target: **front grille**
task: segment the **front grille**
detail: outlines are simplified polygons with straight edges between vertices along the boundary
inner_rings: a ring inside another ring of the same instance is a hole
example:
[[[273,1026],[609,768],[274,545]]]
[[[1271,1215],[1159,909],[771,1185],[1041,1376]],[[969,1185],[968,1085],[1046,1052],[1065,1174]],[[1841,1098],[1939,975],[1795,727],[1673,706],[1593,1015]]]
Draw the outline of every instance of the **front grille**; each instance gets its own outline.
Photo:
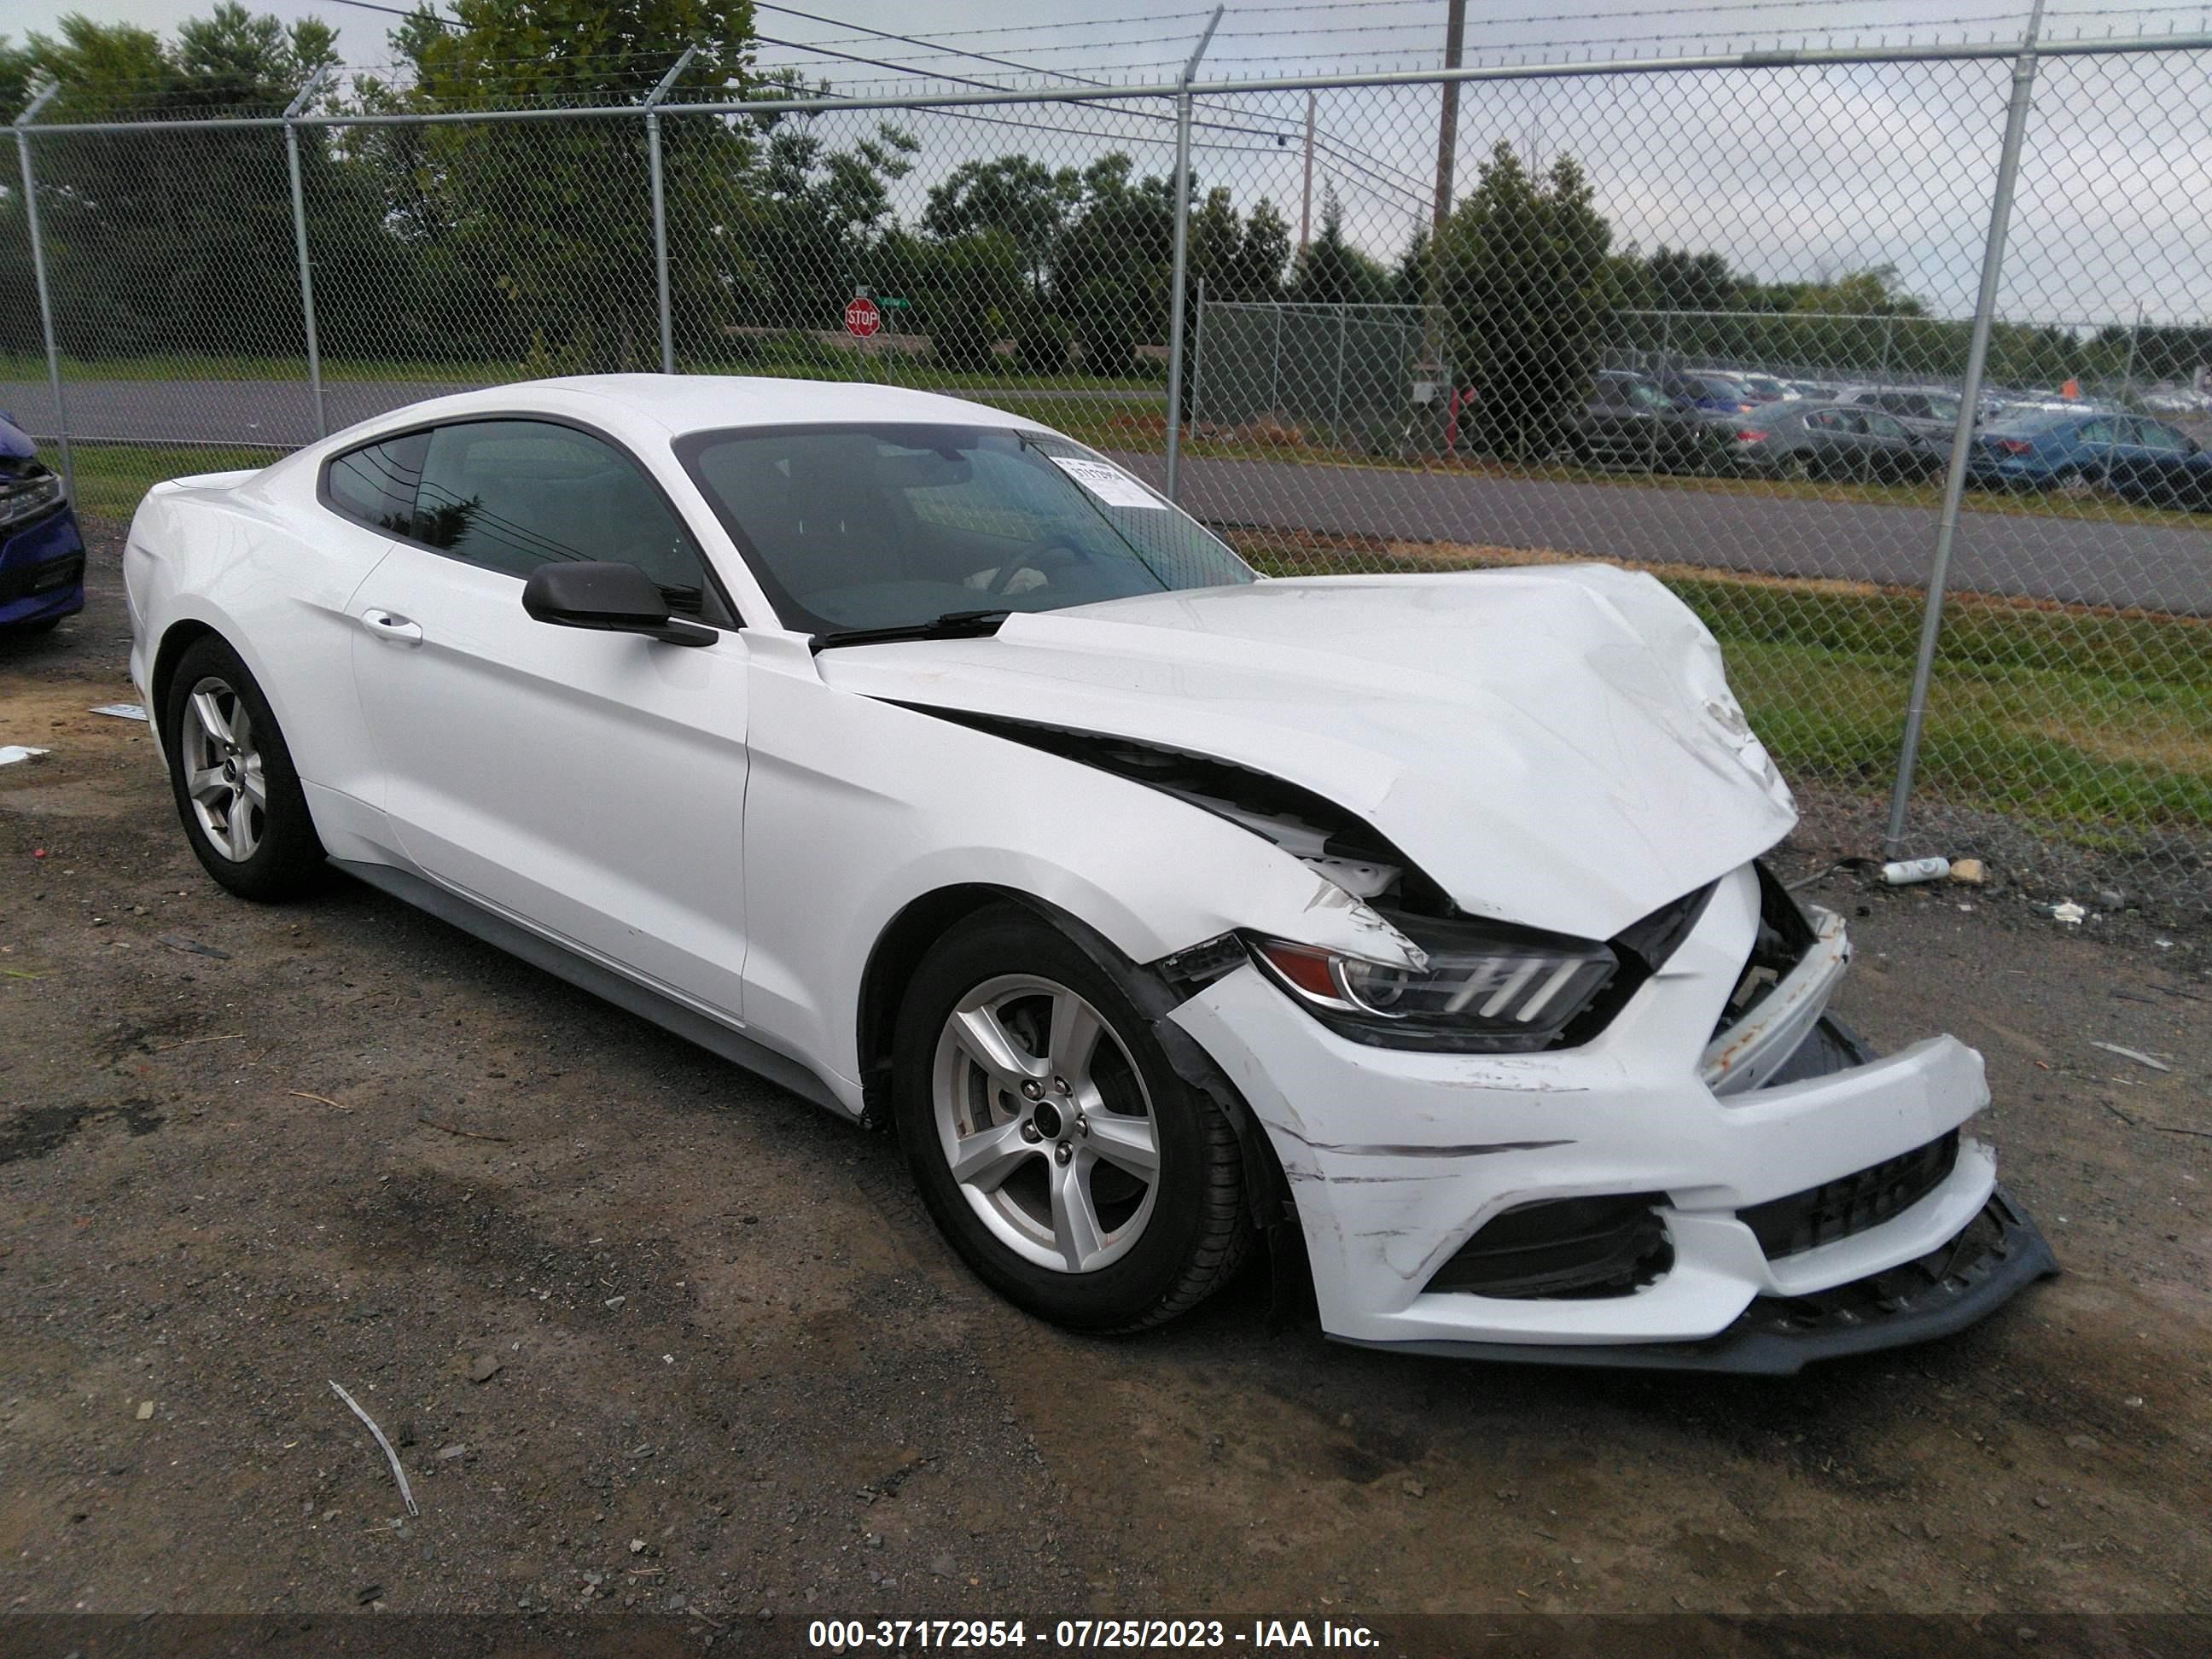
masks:
[[[1431,1291],[1460,1292],[1516,1299],[1584,1298],[1626,1295],[1654,1280],[1672,1264],[1672,1249],[1655,1206],[1665,1200],[1661,1194],[1648,1193],[1538,1201],[1508,1210],[1487,1223],[1441,1267],[1425,1287]]]
[[[84,556],[73,553],[63,558],[14,570],[0,571],[0,604],[9,603],[27,596],[58,591],[74,586],[82,577],[84,568]]]
[[[1891,1219],[1933,1191],[1952,1173],[1958,1154],[1960,1133],[1954,1129],[1942,1138],[1905,1154],[1821,1185],[1738,1212],[1740,1218],[1751,1228],[1769,1260],[1783,1258],[1857,1234]]]

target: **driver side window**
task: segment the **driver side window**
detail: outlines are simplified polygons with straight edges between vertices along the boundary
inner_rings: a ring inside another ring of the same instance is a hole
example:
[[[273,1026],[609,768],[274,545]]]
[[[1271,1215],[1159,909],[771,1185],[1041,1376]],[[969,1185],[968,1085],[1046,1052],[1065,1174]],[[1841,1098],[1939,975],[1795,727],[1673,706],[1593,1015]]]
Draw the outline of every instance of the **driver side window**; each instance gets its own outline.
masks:
[[[520,578],[553,561],[626,562],[640,568],[662,588],[674,610],[697,615],[709,591],[702,555],[659,491],[626,455],[590,434],[551,422],[517,419],[458,422],[433,429],[422,462],[411,538],[466,562]]]

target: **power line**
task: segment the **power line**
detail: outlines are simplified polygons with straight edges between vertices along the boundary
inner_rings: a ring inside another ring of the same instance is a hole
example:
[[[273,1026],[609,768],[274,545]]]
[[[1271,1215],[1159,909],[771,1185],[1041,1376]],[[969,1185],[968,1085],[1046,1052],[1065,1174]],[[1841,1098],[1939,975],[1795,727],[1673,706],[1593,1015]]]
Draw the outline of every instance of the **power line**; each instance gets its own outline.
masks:
[[[1019,26],[1006,26],[936,32],[934,38],[939,40],[977,37],[984,35],[1021,34],[1109,27],[1095,18],[1074,21]],[[1212,15],[1208,9],[1161,14],[1146,14],[1113,21],[1111,27],[1125,29],[1145,24],[1176,22],[1203,19]],[[865,44],[868,35],[828,36],[822,45]],[[1041,46],[1023,46],[1024,51],[1078,49]],[[866,27],[836,21],[836,27]]]
[[[1384,187],[1414,195],[1410,175],[1400,175],[1405,184],[1395,183],[1382,173],[1397,170],[1382,161],[1346,155],[1342,145],[1331,136],[1327,137],[1316,131],[1316,143],[1324,143],[1341,165],[1354,168]],[[929,54],[971,58],[1020,72],[1047,75],[1080,84],[1104,87],[1108,84],[1070,70],[1048,69],[980,53],[969,53],[955,49],[948,52]],[[1271,139],[1279,145],[1297,135],[1279,126],[1268,128],[1239,127],[1225,122],[1207,121],[1193,124],[1206,130]],[[866,29],[869,35],[928,48],[932,42],[859,24],[846,24],[849,27]],[[763,1],[758,9],[833,24],[836,21]],[[778,45],[816,51],[824,56],[851,57],[854,55],[836,52],[823,45],[775,41]],[[944,79],[973,86],[990,84],[960,76],[932,70],[928,78]],[[1173,118],[1164,112],[1131,111],[1132,115],[1163,121]],[[854,58],[878,67],[904,68],[908,65],[892,65],[880,59]],[[1226,106],[1207,102],[1201,106],[1217,113],[1229,112]],[[1284,118],[1261,116],[1249,118],[1281,121]]]

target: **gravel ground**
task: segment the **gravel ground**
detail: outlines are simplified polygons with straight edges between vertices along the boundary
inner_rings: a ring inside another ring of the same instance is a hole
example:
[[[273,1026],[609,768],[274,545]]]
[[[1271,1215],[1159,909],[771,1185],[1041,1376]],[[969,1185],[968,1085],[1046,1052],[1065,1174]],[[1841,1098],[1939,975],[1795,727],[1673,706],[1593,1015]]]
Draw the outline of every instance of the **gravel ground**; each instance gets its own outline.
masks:
[[[2125,913],[2063,929],[2005,884],[1884,891],[1833,873],[1814,895],[1852,914],[1860,956],[1840,1007],[1880,1044],[1954,1030],[1988,1054],[2006,1178],[2050,1234],[2067,1273],[1958,1339],[1778,1381],[1616,1375],[1446,1364],[1340,1348],[1273,1317],[1264,1272],[1170,1329],[1118,1344],[1071,1338],[1015,1313],[968,1279],[920,1216],[890,1146],[387,899],[349,884],[295,908],[246,907],[210,884],[185,850],[143,726],[86,712],[131,693],[113,534],[97,535],[91,609],[49,639],[0,646],[0,738],[53,750],[0,776],[0,1606],[22,1613],[649,1610],[720,1622],[750,1615],[1165,1612],[2212,1612],[2212,1389],[2207,1183],[2212,1182],[2212,952]],[[346,1387],[398,1444],[422,1511],[405,1518],[383,1455],[329,1386]],[[1862,848],[1814,824],[1786,856],[1798,872]],[[2152,1054],[2164,1072],[2090,1046],[2101,1040]]]

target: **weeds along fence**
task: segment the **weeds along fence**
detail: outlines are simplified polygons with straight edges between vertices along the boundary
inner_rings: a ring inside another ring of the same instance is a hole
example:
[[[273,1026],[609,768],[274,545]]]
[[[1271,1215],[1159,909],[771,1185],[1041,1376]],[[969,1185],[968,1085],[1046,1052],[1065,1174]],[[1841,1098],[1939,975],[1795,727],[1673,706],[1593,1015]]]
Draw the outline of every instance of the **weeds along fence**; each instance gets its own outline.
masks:
[[[120,518],[155,477],[250,464],[374,413],[456,387],[578,371],[725,373],[875,380],[946,390],[1062,427],[1154,481],[1274,573],[1442,571],[1590,556],[1650,568],[1714,628],[1754,724],[1796,781],[1825,845],[1988,857],[2047,888],[2116,886],[2169,917],[2212,914],[2212,514],[2207,364],[2212,364],[2212,36],[2039,42],[1565,64],[1285,82],[1221,79],[1226,63],[1162,84],[885,97],[744,98],[678,57],[622,106],[453,100],[344,75],[115,114],[87,88],[48,88],[15,120],[17,178],[0,198],[0,403],[52,447],[85,512]],[[1808,437],[1805,415],[1877,387],[1942,390],[1983,423],[1935,417]],[[1674,380],[1717,370],[1808,382],[1795,401],[1686,410]],[[2064,428],[2023,459],[1992,447],[1999,421]]]

